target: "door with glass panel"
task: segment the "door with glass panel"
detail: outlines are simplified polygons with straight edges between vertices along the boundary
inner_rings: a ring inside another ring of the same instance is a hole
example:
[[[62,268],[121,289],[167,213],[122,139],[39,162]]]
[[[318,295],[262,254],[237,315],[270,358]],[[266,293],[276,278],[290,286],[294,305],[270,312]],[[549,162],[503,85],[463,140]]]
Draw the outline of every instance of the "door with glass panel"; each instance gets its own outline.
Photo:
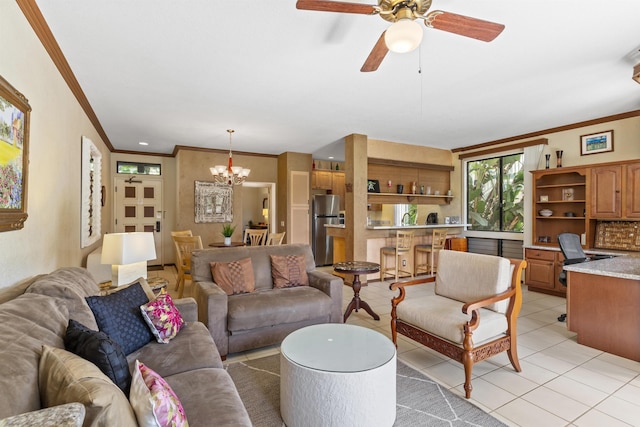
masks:
[[[156,259],[148,262],[149,266],[162,264],[162,225],[163,221],[162,200],[162,181],[158,180],[130,178],[126,179],[117,176],[114,183],[115,199],[115,232],[153,232],[156,249]]]

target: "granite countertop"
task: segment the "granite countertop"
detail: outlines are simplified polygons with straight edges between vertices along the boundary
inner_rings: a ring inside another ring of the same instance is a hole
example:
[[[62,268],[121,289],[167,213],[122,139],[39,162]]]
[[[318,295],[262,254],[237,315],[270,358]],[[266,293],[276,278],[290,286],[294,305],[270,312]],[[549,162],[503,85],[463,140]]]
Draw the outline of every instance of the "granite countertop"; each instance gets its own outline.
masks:
[[[640,280],[640,254],[629,254],[625,256],[619,256],[614,258],[599,260],[564,266],[564,270],[612,277],[634,280]]]
[[[372,230],[390,230],[413,229],[423,229],[446,228],[461,228],[466,226],[470,226],[470,224],[430,224],[426,225],[406,225],[402,226],[388,225],[384,225],[368,226],[365,228]]]
[[[607,249],[584,249],[584,252],[588,255],[608,255],[619,256],[628,255],[629,252]],[[526,249],[534,249],[560,252],[560,248],[557,246],[544,246],[540,245],[531,244],[522,246]]]

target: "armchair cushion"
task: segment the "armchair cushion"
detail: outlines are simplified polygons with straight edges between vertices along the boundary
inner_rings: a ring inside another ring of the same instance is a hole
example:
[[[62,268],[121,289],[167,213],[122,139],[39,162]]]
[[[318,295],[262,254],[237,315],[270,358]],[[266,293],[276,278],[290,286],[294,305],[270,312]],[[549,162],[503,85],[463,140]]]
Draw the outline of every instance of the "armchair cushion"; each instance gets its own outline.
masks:
[[[466,303],[479,300],[505,292],[510,288],[512,268],[508,259],[481,254],[444,250],[439,252],[438,266],[434,292],[438,295]],[[505,314],[510,301],[504,300],[491,305],[486,308]]]
[[[403,321],[461,346],[464,338],[464,324],[471,319],[471,315],[465,315],[461,309],[464,303],[448,298],[434,295],[415,298],[408,298],[397,305],[397,318]],[[507,317],[502,314],[483,308],[479,310],[481,320],[480,325],[473,333],[473,340],[476,345],[500,335],[504,335],[508,326]]]

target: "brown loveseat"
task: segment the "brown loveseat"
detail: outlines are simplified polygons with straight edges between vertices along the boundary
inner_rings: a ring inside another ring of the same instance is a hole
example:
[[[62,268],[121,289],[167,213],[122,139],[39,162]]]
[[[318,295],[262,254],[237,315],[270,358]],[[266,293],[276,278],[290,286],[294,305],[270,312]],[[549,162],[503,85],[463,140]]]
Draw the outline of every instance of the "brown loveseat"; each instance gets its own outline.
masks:
[[[0,419],[42,409],[41,401],[47,400],[47,390],[40,387],[39,369],[44,345],[58,349],[64,349],[64,337],[70,317],[95,331],[96,325],[93,313],[85,301],[85,296],[100,295],[99,287],[85,268],[62,268],[52,273],[0,291],[0,390],[4,391],[0,404]],[[213,419],[219,425],[251,426],[251,422],[231,378],[223,367],[219,353],[205,326],[197,321],[197,307],[192,297],[174,301],[186,323],[169,344],[160,344],[154,340],[126,356],[130,369],[137,359],[155,371],[167,381],[183,404],[190,426],[210,426]],[[105,376],[99,386],[92,383],[96,376],[86,377],[76,382],[86,390],[94,404],[86,405],[85,425],[135,425],[135,416],[130,423],[132,411],[126,396],[118,387],[108,385],[109,378]],[[86,366],[90,362],[72,355],[77,359],[74,366]],[[106,418],[115,413],[120,414],[117,419]],[[48,419],[48,425],[57,425]],[[99,408],[101,401],[105,410]]]
[[[208,328],[223,359],[229,353],[234,353],[278,343],[291,332],[305,326],[322,323],[342,323],[342,296],[343,280],[331,274],[316,270],[313,254],[309,245],[299,244],[288,245],[218,248],[194,251],[191,260],[194,295],[198,305],[198,317]],[[214,282],[211,266],[212,262],[225,263],[247,259],[251,260],[255,286],[254,292],[229,295]],[[309,285],[284,288],[274,288],[272,273],[271,255],[282,256],[304,256]]]

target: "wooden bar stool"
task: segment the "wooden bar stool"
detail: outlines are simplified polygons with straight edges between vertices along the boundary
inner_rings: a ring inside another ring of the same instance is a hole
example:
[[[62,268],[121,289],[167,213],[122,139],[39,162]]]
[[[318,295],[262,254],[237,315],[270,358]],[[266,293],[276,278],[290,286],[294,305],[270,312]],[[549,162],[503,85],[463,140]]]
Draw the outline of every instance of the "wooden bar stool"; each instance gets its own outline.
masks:
[[[395,246],[382,247],[380,250],[380,280],[384,282],[386,275],[394,276],[396,281],[397,281],[401,273],[407,275],[407,277],[413,277],[412,271],[407,266],[407,270],[402,270],[402,265],[401,263],[402,257],[407,255],[412,256],[414,231],[396,231],[396,242]],[[391,257],[390,256],[395,258],[395,265],[391,266],[387,266],[387,257]]]
[[[432,275],[436,272],[436,266],[435,259],[438,252],[444,248],[447,235],[446,230],[442,229],[433,229],[431,244],[421,244],[415,245],[414,252],[414,275],[417,276],[422,271],[423,271]],[[420,262],[424,254],[426,257],[424,264]]]

